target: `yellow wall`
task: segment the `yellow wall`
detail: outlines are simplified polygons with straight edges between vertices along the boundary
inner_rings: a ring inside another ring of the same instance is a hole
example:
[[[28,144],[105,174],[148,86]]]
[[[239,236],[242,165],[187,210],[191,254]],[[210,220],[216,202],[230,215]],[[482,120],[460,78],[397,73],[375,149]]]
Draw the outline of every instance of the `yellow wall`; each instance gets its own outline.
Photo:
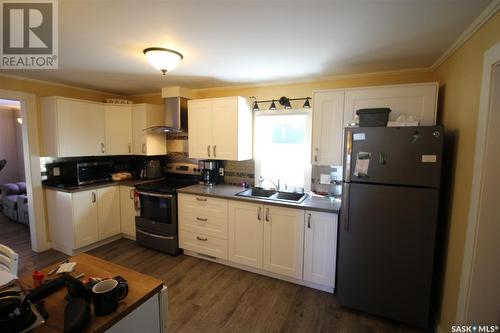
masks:
[[[450,332],[450,325],[454,325],[457,307],[458,295],[463,256],[468,214],[475,148],[476,131],[479,106],[483,59],[484,52],[500,41],[500,11],[493,17],[470,38],[459,50],[439,67],[433,74],[433,79],[440,82],[440,105],[441,121],[445,126],[448,132],[453,133],[455,137],[456,154],[453,169],[449,171],[453,174],[451,193],[451,215],[449,219],[449,228],[444,280],[443,296],[439,321],[442,332]]]
[[[225,87],[195,90],[192,91],[193,95],[192,98],[209,98],[231,96],[255,96],[258,100],[278,99],[282,96],[286,96],[290,98],[312,96],[312,91],[315,90],[380,85],[386,85],[410,83],[428,82],[432,81],[432,73],[428,71],[410,71],[406,72],[402,72],[371,74],[363,74],[336,78],[329,80],[314,81],[310,82],[263,85],[244,86],[238,87]],[[136,103],[146,103],[161,104],[161,93],[156,94],[151,94],[127,96]]]

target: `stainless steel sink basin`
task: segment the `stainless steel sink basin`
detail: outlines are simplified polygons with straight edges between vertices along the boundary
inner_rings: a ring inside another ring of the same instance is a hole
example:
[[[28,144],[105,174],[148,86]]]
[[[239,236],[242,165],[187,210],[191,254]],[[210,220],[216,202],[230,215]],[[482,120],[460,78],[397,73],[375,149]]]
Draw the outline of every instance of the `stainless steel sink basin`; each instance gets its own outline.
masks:
[[[240,196],[258,198],[274,201],[279,201],[297,203],[301,203],[307,196],[307,194],[302,193],[284,192],[272,190],[266,190],[259,188],[252,188],[238,193],[235,195]]]
[[[271,198],[275,199],[291,201],[297,202],[299,201],[301,202],[307,195],[302,193],[282,192],[278,192]]]
[[[237,193],[238,196],[255,197],[267,198],[271,196],[277,192],[273,190],[267,190],[259,188],[250,188],[250,189]]]

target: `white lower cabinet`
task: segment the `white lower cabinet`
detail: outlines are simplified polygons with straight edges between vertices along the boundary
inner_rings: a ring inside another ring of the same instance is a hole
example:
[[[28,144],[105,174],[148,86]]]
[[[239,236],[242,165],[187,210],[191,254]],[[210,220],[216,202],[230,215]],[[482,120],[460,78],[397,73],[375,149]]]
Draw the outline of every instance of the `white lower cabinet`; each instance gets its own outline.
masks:
[[[337,214],[320,212],[234,200],[227,200],[203,196],[179,194],[179,242],[181,248],[200,254],[224,260],[219,262],[293,282],[332,292],[334,287],[335,273],[337,226]]]
[[[336,214],[311,211],[305,211],[305,217],[306,221],[304,230],[304,266],[303,279],[306,281],[334,288],[336,259],[337,235],[338,215]]]
[[[120,211],[119,190],[119,186],[112,186],[92,190],[70,193],[54,190],[46,190],[47,208],[51,242],[53,248],[69,255],[73,255],[74,250],[85,247],[104,239],[120,234]]]
[[[229,246],[228,257],[230,261],[256,268],[262,268],[263,262],[263,234],[264,230],[263,219],[263,206],[261,205],[236,201],[229,201],[228,210],[229,214],[228,235]]]
[[[121,233],[131,238],[135,239],[135,218],[137,214],[135,207],[134,197],[134,193],[135,187],[131,186],[120,186],[120,217]]]
[[[228,213],[228,200],[202,196],[179,194],[178,199],[179,243],[180,248],[215,258],[228,259],[227,223]]]
[[[270,206],[264,206],[264,247],[263,268],[268,271],[300,279],[302,278],[303,260],[304,213],[303,210]]]

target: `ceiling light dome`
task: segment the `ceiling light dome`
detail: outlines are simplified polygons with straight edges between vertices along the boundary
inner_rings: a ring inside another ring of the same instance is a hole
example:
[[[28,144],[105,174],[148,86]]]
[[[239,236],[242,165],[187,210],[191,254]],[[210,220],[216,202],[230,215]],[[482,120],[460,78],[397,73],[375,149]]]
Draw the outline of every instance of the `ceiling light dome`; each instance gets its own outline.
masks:
[[[157,69],[163,72],[163,76],[167,72],[175,69],[183,58],[182,54],[176,51],[167,48],[151,47],[143,50],[143,52],[146,56],[151,65]]]

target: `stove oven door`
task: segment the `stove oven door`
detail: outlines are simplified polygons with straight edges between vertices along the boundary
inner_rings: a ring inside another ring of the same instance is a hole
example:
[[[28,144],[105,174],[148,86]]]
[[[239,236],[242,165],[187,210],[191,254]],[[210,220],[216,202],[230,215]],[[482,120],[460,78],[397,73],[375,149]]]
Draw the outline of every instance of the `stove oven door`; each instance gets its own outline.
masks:
[[[178,247],[177,224],[177,201],[176,194],[161,194],[142,191],[137,192],[139,197],[140,205],[140,214],[136,218],[136,241],[141,245],[149,247],[171,254],[176,255],[179,251]]]

